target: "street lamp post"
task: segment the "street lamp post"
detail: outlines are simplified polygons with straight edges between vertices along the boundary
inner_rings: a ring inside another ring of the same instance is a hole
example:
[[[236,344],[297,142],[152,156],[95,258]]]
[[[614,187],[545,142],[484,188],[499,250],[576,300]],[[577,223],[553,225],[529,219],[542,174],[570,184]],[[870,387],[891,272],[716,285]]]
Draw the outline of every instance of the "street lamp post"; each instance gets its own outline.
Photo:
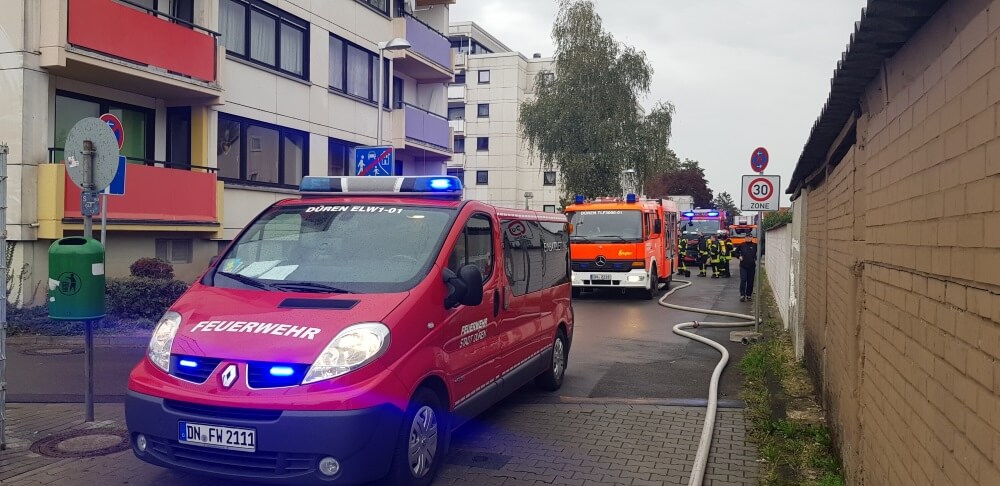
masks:
[[[412,45],[405,39],[397,37],[391,40],[378,43],[379,59],[379,72],[377,88],[378,92],[377,100],[378,98],[377,133],[377,146],[381,146],[383,138],[382,122],[383,114],[383,96],[385,91],[384,68],[384,51],[397,51],[409,49]]]
[[[530,210],[530,206],[529,202],[533,197],[533,193],[531,192],[526,192],[524,193],[525,203],[525,208],[526,210]]]
[[[622,176],[622,186],[624,193],[623,197],[626,197],[628,193],[633,193],[635,183],[634,179],[636,172],[635,170],[630,168],[623,171]]]

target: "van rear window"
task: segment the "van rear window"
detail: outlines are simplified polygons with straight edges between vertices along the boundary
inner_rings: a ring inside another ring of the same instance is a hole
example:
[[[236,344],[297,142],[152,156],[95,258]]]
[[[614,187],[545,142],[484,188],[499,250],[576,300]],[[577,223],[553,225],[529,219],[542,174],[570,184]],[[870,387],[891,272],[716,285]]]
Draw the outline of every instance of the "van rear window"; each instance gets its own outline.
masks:
[[[222,258],[214,279],[215,286],[242,288],[246,287],[312,289],[318,292],[382,293],[404,291],[413,287],[427,272],[439,253],[443,238],[451,224],[455,213],[453,209],[410,206],[317,204],[279,207],[261,216],[247,229]]]

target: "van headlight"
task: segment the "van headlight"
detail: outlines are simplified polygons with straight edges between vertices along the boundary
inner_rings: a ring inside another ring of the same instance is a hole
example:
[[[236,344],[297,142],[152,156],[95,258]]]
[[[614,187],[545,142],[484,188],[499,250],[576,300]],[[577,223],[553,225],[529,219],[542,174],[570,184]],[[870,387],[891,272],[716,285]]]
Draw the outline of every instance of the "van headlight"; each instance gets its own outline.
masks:
[[[389,342],[389,328],[381,323],[361,323],[350,326],[338,334],[324,349],[316,359],[307,372],[302,384],[307,384],[340,376],[363,367],[376,359],[387,349]]]
[[[169,372],[170,355],[173,341],[176,334],[180,326],[182,318],[181,315],[175,312],[166,312],[157,324],[153,332],[149,343],[147,355],[151,361],[165,372]]]

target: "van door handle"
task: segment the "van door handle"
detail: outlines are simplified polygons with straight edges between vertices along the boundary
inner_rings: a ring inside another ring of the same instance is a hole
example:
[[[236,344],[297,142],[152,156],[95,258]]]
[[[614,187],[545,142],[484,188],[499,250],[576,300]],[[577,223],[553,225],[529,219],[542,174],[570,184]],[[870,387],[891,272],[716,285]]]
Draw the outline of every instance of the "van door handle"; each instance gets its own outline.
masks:
[[[498,316],[500,308],[500,302],[501,294],[499,290],[494,290],[493,311],[494,317]]]

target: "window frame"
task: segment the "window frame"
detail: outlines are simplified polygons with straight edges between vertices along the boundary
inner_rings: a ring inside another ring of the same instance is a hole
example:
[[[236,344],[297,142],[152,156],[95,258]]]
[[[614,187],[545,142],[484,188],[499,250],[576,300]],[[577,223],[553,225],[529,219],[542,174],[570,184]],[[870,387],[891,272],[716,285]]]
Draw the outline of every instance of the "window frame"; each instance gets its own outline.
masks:
[[[490,118],[490,103],[479,103],[477,106],[477,112],[478,118]],[[484,112],[484,107],[485,109],[485,115]]]
[[[187,238],[156,238],[154,242],[154,251],[156,257],[173,264],[190,264],[194,262],[194,248],[193,239]],[[186,246],[188,252],[187,259],[176,259],[174,256],[174,244],[180,243]],[[162,256],[160,250],[161,248],[165,250]]]
[[[489,185],[489,170],[476,170],[476,185]]]
[[[335,39],[341,43],[341,51],[343,63],[340,70],[340,79],[342,87],[333,86],[328,82],[328,89],[339,94],[376,106],[378,102],[377,98],[378,94],[375,87],[377,82],[378,54],[369,50],[362,46],[330,32],[330,41]],[[368,97],[359,96],[350,92],[348,88],[349,64],[348,52],[352,47],[368,55],[368,66],[366,70],[368,74]],[[388,59],[383,58],[383,72],[385,73],[383,81],[383,108],[392,109],[393,102],[388,99],[388,92],[389,82],[395,82],[389,79]],[[332,53],[333,46],[331,44],[330,49]]]
[[[477,152],[489,152],[489,137],[476,137],[476,146]]]
[[[557,175],[555,171],[543,171],[543,186],[557,186]],[[551,183],[549,183],[549,177],[550,173],[552,176]]]
[[[98,104],[100,114],[105,114],[110,112],[112,108],[121,108],[143,113],[146,119],[144,157],[143,159],[137,159],[133,157],[127,157],[127,160],[146,162],[152,162],[155,149],[156,118],[154,109],[108,99],[56,89],[56,97],[63,97]],[[51,127],[55,136],[55,124],[58,117],[58,113],[53,113],[53,117]],[[65,147],[53,147],[64,152]]]
[[[359,3],[385,16],[389,17],[393,0],[385,0],[386,4],[385,9],[382,9],[372,3],[375,0],[355,0]]]
[[[491,74],[490,70],[477,70],[477,76],[478,84],[490,84],[491,80]],[[483,82],[483,75],[485,72],[486,78]]]
[[[310,77],[310,34],[311,26],[309,22],[259,0],[221,0],[228,1],[245,7],[244,24],[243,54],[226,49],[226,55],[250,63],[290,76],[308,81]],[[261,13],[275,21],[274,40],[275,58],[274,65],[253,58],[251,51],[251,40],[253,36],[251,29],[253,12]],[[302,73],[297,73],[282,68],[281,49],[281,33],[283,25],[299,31],[302,35]],[[219,7],[221,24],[221,14],[222,6],[220,1]],[[220,39],[220,44],[224,46],[225,42]]]
[[[496,235],[494,221],[489,214],[478,211],[469,215],[460,229],[460,235],[456,240],[448,254],[449,264],[458,247],[459,239],[464,239],[463,249],[465,254],[464,257],[464,263],[460,265],[459,269],[452,269],[457,272],[462,266],[471,264],[469,261],[469,236],[468,232],[469,224],[474,220],[481,220],[487,222],[489,229],[489,242],[490,252],[489,257],[490,265],[489,272],[482,275],[484,283],[488,281],[494,274],[496,270],[497,256],[497,249],[494,235]]]
[[[453,153],[460,154],[458,153],[464,154],[466,150],[466,137],[462,137],[456,136],[453,143]]]
[[[218,179],[228,183],[243,185],[282,188],[299,188],[301,180],[290,183],[284,180],[286,173],[285,149],[287,134],[302,136],[303,141],[302,154],[303,155],[301,177],[309,176],[309,157],[310,133],[222,112],[218,112],[219,124],[224,120],[238,123],[240,127],[240,135],[239,178],[222,177],[221,166],[218,172]],[[277,172],[278,182],[256,181],[247,179],[247,166],[250,149],[247,132],[251,126],[269,130],[274,130],[278,132],[277,163]],[[218,146],[218,134],[215,145]]]

